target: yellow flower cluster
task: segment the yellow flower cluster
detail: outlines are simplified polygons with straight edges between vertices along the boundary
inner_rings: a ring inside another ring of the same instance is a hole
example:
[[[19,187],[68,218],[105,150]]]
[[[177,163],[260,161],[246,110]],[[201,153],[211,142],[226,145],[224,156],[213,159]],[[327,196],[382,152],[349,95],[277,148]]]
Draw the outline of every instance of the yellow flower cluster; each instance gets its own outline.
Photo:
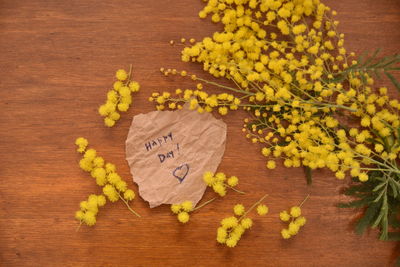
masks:
[[[190,218],[189,212],[193,211],[193,203],[190,201],[185,201],[179,204],[172,204],[171,207],[171,211],[175,214],[177,214],[177,218],[179,222],[183,223],[183,224],[188,222]]]
[[[301,216],[301,207],[303,203],[307,200],[309,196],[307,196],[299,206],[295,206],[291,207],[289,212],[285,210],[281,212],[280,212],[279,216],[282,221],[285,222],[289,222],[288,227],[281,230],[281,234],[282,238],[287,239],[291,238],[292,236],[297,235],[301,227],[305,225],[306,223],[306,218],[303,216]]]
[[[196,89],[187,89],[183,90],[179,88],[173,93],[168,92],[158,93],[153,93],[151,97],[149,97],[149,101],[156,103],[157,110],[163,110],[166,108],[173,110],[178,109],[182,109],[184,103],[188,103],[189,110],[197,110],[199,113],[210,112],[217,109],[220,115],[226,115],[231,110],[236,110],[240,107],[241,100],[232,94],[225,93],[215,94],[209,94],[203,90],[203,83],[200,82],[196,84]],[[181,76],[188,76],[186,71],[179,72],[174,69],[167,69],[161,68],[161,71],[167,76],[170,74],[176,74],[180,73]],[[190,75],[192,80],[200,80],[211,84],[213,83],[198,78],[194,75]]]
[[[104,206],[106,203],[106,199],[104,195],[97,195],[91,194],[88,198],[88,199],[89,200],[80,202],[80,210],[75,213],[75,218],[81,222],[82,223],[84,223],[89,226],[92,226],[96,224],[96,216],[100,207]]]
[[[231,248],[236,246],[238,242],[241,238],[245,231],[251,228],[253,224],[253,219],[246,217],[248,213],[258,205],[257,209],[257,213],[260,215],[266,215],[268,211],[268,207],[264,205],[259,205],[263,201],[267,195],[266,195],[254,204],[246,212],[243,204],[238,204],[233,207],[234,216],[227,217],[221,220],[220,226],[217,230],[217,235],[216,239],[218,243],[223,244]],[[239,215],[241,217],[235,217]]]
[[[226,194],[226,189],[229,188],[239,193],[244,194],[244,192],[238,190],[233,187],[238,186],[239,180],[236,176],[232,176],[228,178],[227,177],[224,173],[220,172],[219,172],[214,175],[214,173],[208,171],[203,174],[203,179],[206,184],[213,189],[215,193],[216,193],[223,198]]]
[[[243,131],[252,142],[262,144],[261,153],[268,158],[266,167],[270,169],[276,168],[276,162],[270,158],[282,159],[285,167],[294,167],[305,166],[312,170],[325,167],[333,171],[338,179],[344,179],[347,173],[363,182],[368,180],[368,171],[379,170],[388,174],[400,172],[394,161],[399,157],[400,146],[394,146],[394,140],[399,137],[396,129],[400,126],[400,103],[387,97],[387,88],[383,87],[377,90],[373,89],[374,79],[362,68],[358,67],[353,53],[348,53],[344,47],[344,35],[337,31],[338,22],[332,18],[337,14],[318,0],[208,0],[205,7],[199,12],[200,19],[209,16],[213,22],[223,24],[224,30],[182,49],[182,60],[186,62],[197,62],[203,64],[203,69],[215,77],[223,77],[234,83],[234,87],[205,80],[183,71],[161,68],[163,75],[177,74],[190,77],[198,83],[195,90],[185,90],[177,89],[174,97],[170,92],[154,93],[149,100],[156,102],[158,110],[182,108],[182,103],[187,102],[191,109],[196,109],[201,113],[216,109],[223,115],[240,107],[249,112],[250,118],[245,119]],[[347,129],[341,122],[342,118],[352,117],[359,122],[359,129]],[[203,90],[204,83],[227,91],[224,93],[211,95]]]
[[[91,148],[87,148],[89,143],[84,137],[78,137],[75,142],[78,148],[78,152],[82,153],[83,156],[79,163],[80,168],[85,171],[90,173],[95,180],[97,185],[102,187],[103,195],[95,197],[92,194],[86,202],[81,202],[81,212],[76,213],[76,218],[88,225],[94,225],[96,221],[95,216],[98,210],[97,207],[102,207],[105,203],[105,195],[110,202],[115,202],[121,199],[132,213],[139,217],[141,216],[130,208],[129,202],[135,198],[135,194],[133,190],[127,188],[127,184],[116,171],[116,166],[111,163],[105,162],[103,158],[97,155],[97,151]],[[83,215],[88,214],[86,217]]]
[[[131,93],[139,91],[140,87],[139,83],[131,80],[131,71],[132,66],[131,65],[129,73],[122,69],[117,70],[116,75],[117,81],[113,83],[113,88],[107,92],[107,99],[106,103],[100,106],[98,110],[99,114],[104,117],[104,122],[107,127],[111,127],[115,125],[115,122],[119,120],[120,116],[119,112],[126,112],[129,108],[132,102],[132,98]]]

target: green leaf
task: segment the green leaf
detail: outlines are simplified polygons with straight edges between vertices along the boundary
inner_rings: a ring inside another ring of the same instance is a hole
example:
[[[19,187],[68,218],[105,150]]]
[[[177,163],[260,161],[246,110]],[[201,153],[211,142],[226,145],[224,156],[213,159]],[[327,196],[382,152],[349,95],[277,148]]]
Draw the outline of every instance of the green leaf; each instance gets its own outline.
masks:
[[[398,192],[400,189],[399,187],[392,178],[389,178],[389,184],[392,190],[393,196],[395,198],[397,198],[398,194]]]
[[[375,139],[371,138],[368,138],[365,140],[371,143],[378,144],[382,144],[382,143]]]
[[[397,130],[397,139],[399,145],[400,143],[400,127],[398,127]]]
[[[371,225],[372,221],[376,215],[379,209],[379,205],[376,203],[372,203],[367,209],[364,214],[363,216],[358,222],[355,228],[355,232],[360,235],[364,232],[367,227]]]
[[[359,208],[363,207],[368,206],[368,204],[372,203],[371,205],[375,203],[371,202],[374,200],[374,196],[367,196],[367,197],[357,200],[352,201],[345,203],[339,203],[336,205],[340,208]]]
[[[381,234],[379,239],[382,240],[387,240],[388,236],[388,226],[387,213],[385,216],[384,214],[381,222]]]
[[[382,214],[382,218],[380,224],[381,231],[380,240],[386,240],[388,237],[388,207],[387,198],[387,194],[385,194],[383,198],[380,214]]]
[[[385,186],[385,183],[381,183],[376,186],[375,187],[372,191],[375,192],[377,191],[384,186]]]
[[[386,71],[384,72],[386,75],[391,81],[399,92],[400,92],[400,82],[398,82],[394,76],[390,73]]]
[[[396,266],[400,266],[400,256],[399,256],[396,261],[395,264]]]
[[[346,187],[345,191],[342,193],[349,196],[356,195],[358,193],[364,193],[369,192],[371,191],[371,187],[365,184],[362,184],[358,185],[354,185],[347,188]]]
[[[364,66],[365,64],[363,63],[364,57],[365,57],[369,54],[367,53],[369,52],[365,51],[358,57],[358,64],[355,66]]]
[[[312,172],[311,168],[307,167],[309,166],[304,166],[304,170],[306,177],[307,184],[310,185],[312,184]]]
[[[384,69],[386,70],[389,65],[389,67],[396,64],[400,62],[400,58],[399,55],[396,54],[391,56],[385,57],[381,61],[379,65],[379,67]]]
[[[375,60],[378,54],[380,53],[381,49],[382,48],[377,48],[371,57],[366,60],[364,64],[364,65],[368,65],[369,64],[374,60]]]
[[[379,202],[382,197],[387,195],[383,193],[385,193],[385,190],[382,190],[379,194],[374,200],[373,202],[377,203],[378,202]]]

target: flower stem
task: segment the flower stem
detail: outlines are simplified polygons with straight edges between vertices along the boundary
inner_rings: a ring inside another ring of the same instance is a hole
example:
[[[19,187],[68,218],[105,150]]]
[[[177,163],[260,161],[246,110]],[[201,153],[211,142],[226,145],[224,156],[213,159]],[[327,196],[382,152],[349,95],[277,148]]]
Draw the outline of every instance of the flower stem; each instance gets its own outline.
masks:
[[[128,74],[128,78],[126,84],[128,84],[130,82],[132,73],[132,64],[130,64],[129,73]]]
[[[247,92],[243,90],[234,89],[234,88],[222,85],[217,83],[202,79],[203,78],[197,78],[195,79],[203,82],[204,82],[208,84],[214,85],[219,87],[222,88],[233,91],[239,93],[249,95],[253,95],[252,93],[248,92]]]
[[[215,197],[205,202],[193,209],[193,211],[197,210],[201,208],[215,200],[216,198]]]
[[[118,193],[118,194],[120,198],[125,204],[130,211],[138,217],[142,217],[140,215],[131,208],[126,200]]]
[[[235,189],[235,188],[228,185],[226,185],[227,187],[240,194],[247,194],[245,192]]]
[[[259,200],[255,203],[240,217],[238,221],[242,220],[247,214],[259,204],[269,195],[267,194],[265,195]]]
[[[310,195],[309,193],[305,198],[300,204],[299,207],[300,207],[306,202]]]
[[[83,222],[81,219],[79,226],[78,224],[78,226],[76,230],[76,232],[78,232]]]

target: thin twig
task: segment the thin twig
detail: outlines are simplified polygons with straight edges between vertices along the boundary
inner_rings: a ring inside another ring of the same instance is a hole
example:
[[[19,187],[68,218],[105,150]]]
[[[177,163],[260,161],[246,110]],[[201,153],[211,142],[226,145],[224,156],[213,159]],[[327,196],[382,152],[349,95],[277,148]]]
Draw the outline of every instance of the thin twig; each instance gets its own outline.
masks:
[[[76,232],[78,232],[83,222],[82,220],[81,220],[79,225],[76,230]]]
[[[236,191],[238,193],[243,194],[247,194],[245,192],[235,189],[235,188],[228,185],[226,185],[226,186],[234,191]]]
[[[263,196],[260,200],[255,203],[240,217],[238,221],[241,221],[250,211],[264,200],[268,195],[269,194],[267,194]]]
[[[193,211],[197,210],[201,208],[215,200],[216,198],[215,197],[205,202],[193,209]]]
[[[138,217],[142,217],[140,215],[131,208],[126,200],[118,193],[119,196],[122,201],[123,201],[130,211]]]
[[[308,194],[304,200],[303,200],[299,206],[300,207],[304,204],[307,199],[309,198],[310,194]]]

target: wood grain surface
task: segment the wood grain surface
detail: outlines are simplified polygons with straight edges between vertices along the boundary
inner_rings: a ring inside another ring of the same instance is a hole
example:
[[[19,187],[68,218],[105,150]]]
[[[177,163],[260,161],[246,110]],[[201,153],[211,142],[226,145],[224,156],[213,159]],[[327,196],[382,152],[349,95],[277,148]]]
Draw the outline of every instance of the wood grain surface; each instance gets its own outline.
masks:
[[[139,198],[132,205],[143,217],[139,219],[132,215],[121,202],[106,205],[99,213],[97,226],[91,228],[82,226],[76,233],[77,223],[73,217],[79,203],[92,193],[101,192],[92,179],[78,168],[79,155],[75,152],[74,141],[77,136],[85,136],[101,156],[117,165],[120,173],[136,192],[125,158],[125,141],[133,115],[154,110],[153,105],[146,100],[152,91],[193,87],[193,83],[180,77],[166,78],[160,75],[158,70],[161,66],[178,68],[207,77],[199,65],[180,62],[180,45],[169,46],[169,39],[178,40],[182,37],[199,39],[209,35],[222,27],[196,17],[203,4],[200,0],[131,0],[115,1],[73,0],[67,1],[32,0],[28,1],[0,0],[0,266],[391,266],[400,252],[400,246],[394,243],[377,241],[377,232],[371,231],[359,237],[351,230],[357,215],[354,211],[336,208],[334,204],[346,199],[339,193],[348,181],[339,181],[327,170],[315,172],[313,186],[307,186],[301,169],[286,169],[280,165],[274,171],[266,170],[259,146],[248,144],[241,131],[244,112],[236,112],[222,119],[229,125],[226,151],[219,170],[240,177],[240,189],[249,193],[244,196],[232,193],[208,206],[192,216],[190,223],[181,226],[166,205],[150,210],[146,202]],[[330,0],[324,2],[338,11],[339,30],[346,34],[346,48],[356,52],[383,47],[385,55],[400,51],[400,0],[382,0],[336,1]],[[134,98],[134,104],[113,129],[105,128],[97,111],[112,83],[115,69],[127,67],[133,63],[134,78],[141,83],[142,89]],[[249,206],[266,193],[270,194],[266,201],[271,210],[267,217],[254,217],[254,227],[244,235],[237,248],[231,249],[216,244],[215,238],[219,220],[231,214],[232,205],[239,203]],[[284,225],[278,220],[278,212],[299,203],[308,193],[312,195],[302,210],[309,221],[299,235],[288,241],[280,239],[280,230]],[[204,199],[210,199],[214,194],[207,189]]]

